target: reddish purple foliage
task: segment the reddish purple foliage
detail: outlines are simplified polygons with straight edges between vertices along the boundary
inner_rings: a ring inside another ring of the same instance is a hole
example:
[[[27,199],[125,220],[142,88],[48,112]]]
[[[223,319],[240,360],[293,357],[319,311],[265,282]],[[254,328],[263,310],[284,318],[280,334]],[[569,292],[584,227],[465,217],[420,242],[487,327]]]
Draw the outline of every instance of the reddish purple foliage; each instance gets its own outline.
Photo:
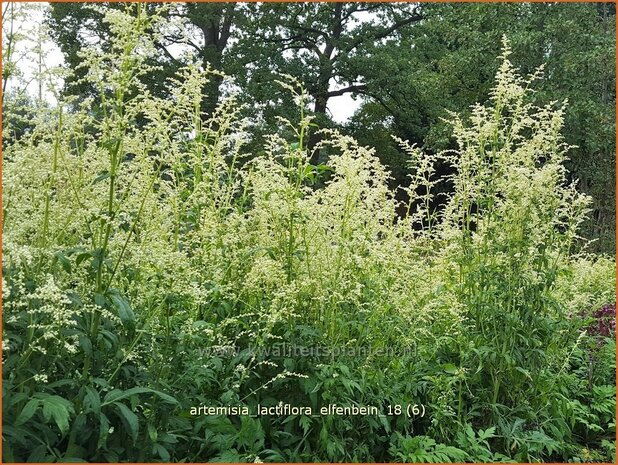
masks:
[[[607,304],[595,311],[591,315],[595,320],[589,325],[589,334],[596,336],[601,336],[608,337],[616,335],[616,303],[612,304]]]

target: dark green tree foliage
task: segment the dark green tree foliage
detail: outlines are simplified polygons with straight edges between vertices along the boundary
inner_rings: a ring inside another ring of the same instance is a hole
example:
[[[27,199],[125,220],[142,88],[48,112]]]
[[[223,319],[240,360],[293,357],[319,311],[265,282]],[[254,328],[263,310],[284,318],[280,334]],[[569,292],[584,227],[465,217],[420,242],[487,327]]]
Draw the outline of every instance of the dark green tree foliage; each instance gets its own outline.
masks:
[[[264,102],[266,107],[260,115],[268,123],[272,123],[273,103],[284,103],[283,93],[273,81],[279,74],[289,74],[304,82],[313,103],[313,109],[321,126],[329,125],[327,105],[330,98],[348,93],[361,93],[365,91],[362,70],[367,48],[398,33],[404,28],[419,21],[421,17],[417,6],[406,4],[318,3],[239,5],[232,3],[187,3],[172,7],[168,15],[184,17],[197,33],[197,41],[189,40],[188,45],[197,55],[202,64],[232,75],[253,101]],[[78,51],[85,26],[103,41],[108,31],[101,20],[101,14],[82,4],[57,5],[53,3],[50,24],[54,30],[60,31],[59,42],[70,66],[74,68],[79,62]],[[171,53],[170,46],[183,42],[179,35],[169,34],[157,44],[162,52],[159,64],[164,72],[151,73],[150,87],[159,90],[163,81],[184,63]],[[217,103],[221,90],[221,78],[215,76],[208,85],[203,111],[209,114]]]
[[[257,64],[264,64],[264,60],[279,57],[272,62],[272,70],[293,75],[306,83],[308,92],[314,100],[314,112],[325,116],[329,98],[349,93],[363,93],[367,86],[359,83],[364,77],[359,63],[363,63],[366,47],[393,36],[406,27],[421,20],[418,7],[407,4],[321,3],[301,3],[296,4],[266,4],[255,8],[255,18],[247,29],[242,31],[238,50],[247,57],[254,56]],[[250,85],[252,73],[248,72],[244,77]],[[333,90],[333,82],[337,88]]]
[[[331,98],[347,94],[363,95],[367,89],[363,68],[367,51],[374,44],[398,36],[403,29],[419,22],[422,18],[418,5],[369,3],[299,3],[291,4],[274,3],[253,6],[252,19],[243,30],[239,31],[239,42],[235,50],[243,66],[238,69],[238,81],[251,97],[267,101],[279,92],[272,85],[274,73],[288,74],[305,83],[306,89],[312,101],[317,124],[321,127],[332,125],[328,113],[328,103]],[[271,121],[271,114],[265,113],[264,117],[267,124]],[[312,147],[317,141],[315,133],[309,143]]]

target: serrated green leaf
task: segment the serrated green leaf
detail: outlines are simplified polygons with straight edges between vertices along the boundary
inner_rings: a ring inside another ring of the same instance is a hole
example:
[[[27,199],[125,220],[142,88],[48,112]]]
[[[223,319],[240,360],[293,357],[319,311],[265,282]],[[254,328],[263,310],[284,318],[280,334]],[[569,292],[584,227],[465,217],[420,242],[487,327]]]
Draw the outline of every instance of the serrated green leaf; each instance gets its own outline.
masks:
[[[481,440],[485,440],[494,437],[496,428],[497,427],[493,426],[485,430],[481,430],[478,432],[478,436]]]
[[[101,402],[99,393],[93,388],[89,386],[85,387],[86,392],[84,405],[89,407],[96,415],[100,415],[101,411]]]
[[[127,407],[127,406],[120,402],[114,402],[114,406],[116,409],[118,415],[126,429],[132,439],[134,444],[136,443],[139,431],[139,420],[136,414]]]
[[[51,396],[42,400],[43,408],[43,414],[45,421],[50,421],[52,418],[64,436],[69,430],[69,421],[70,415],[74,410],[72,404],[68,401],[58,396]]]
[[[110,404],[117,401],[122,400],[135,395],[144,394],[153,394],[157,396],[162,400],[168,403],[173,404],[180,404],[177,400],[170,396],[166,394],[159,391],[154,390],[150,388],[140,387],[135,387],[122,391],[118,390],[114,390],[108,393],[105,397],[102,406]]]
[[[121,321],[125,326],[129,325],[133,325],[135,322],[135,315],[130,305],[126,299],[121,296],[117,294],[110,294],[109,296],[113,306],[117,309],[118,315]]]
[[[36,412],[40,404],[40,400],[36,399],[32,399],[28,401],[20,413],[15,422],[16,425],[21,425],[27,422]]]

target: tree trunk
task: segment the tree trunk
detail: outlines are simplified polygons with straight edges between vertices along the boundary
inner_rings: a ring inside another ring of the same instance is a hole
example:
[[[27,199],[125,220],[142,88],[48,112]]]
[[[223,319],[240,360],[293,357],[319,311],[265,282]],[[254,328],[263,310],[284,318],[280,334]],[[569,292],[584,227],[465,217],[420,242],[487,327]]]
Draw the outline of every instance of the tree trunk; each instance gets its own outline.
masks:
[[[203,86],[202,93],[201,111],[204,116],[212,116],[218,105],[220,98],[221,91],[220,88],[222,81],[222,77],[217,74],[208,75],[208,82]],[[214,45],[209,45],[204,47],[202,55],[202,66],[206,69],[209,65],[211,69],[218,71],[221,67],[222,58],[221,54]]]
[[[224,50],[227,46],[234,17],[236,5],[232,3],[188,3],[189,12],[188,17],[202,32],[204,43],[201,53],[202,64],[205,70],[209,65],[213,70],[221,71]],[[222,79],[220,75],[213,74],[209,76],[209,82],[204,85],[201,106],[202,113],[207,117],[213,115],[220,100]]]
[[[333,54],[335,50],[337,42],[340,39],[343,28],[342,19],[343,3],[335,3],[333,10],[331,33],[329,35],[324,51],[319,58],[320,67],[319,70],[318,82],[312,95],[315,101],[314,107],[317,123],[319,124],[327,120],[326,115],[329,93],[330,81],[333,76]],[[314,132],[310,134],[308,142],[308,148],[311,153],[310,163],[314,164],[318,164],[319,160],[319,152],[314,150],[322,137]]]
[[[326,114],[328,99],[328,87],[322,87],[319,91],[314,93],[313,97],[315,102],[314,107],[314,111],[318,124],[326,120]],[[321,136],[314,131],[310,132],[307,144],[307,147],[311,154],[310,161],[311,164],[316,165],[319,163],[319,151],[315,150],[316,145],[320,142]]]

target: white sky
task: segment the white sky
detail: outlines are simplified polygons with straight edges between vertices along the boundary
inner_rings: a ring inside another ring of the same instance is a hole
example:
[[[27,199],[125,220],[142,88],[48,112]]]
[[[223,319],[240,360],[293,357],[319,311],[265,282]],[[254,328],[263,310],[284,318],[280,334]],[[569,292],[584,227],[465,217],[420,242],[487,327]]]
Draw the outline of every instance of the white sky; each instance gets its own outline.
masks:
[[[353,99],[350,94],[345,94],[341,96],[332,97],[329,99],[327,107],[334,121],[338,123],[344,123],[351,118],[362,102],[360,98]]]
[[[34,2],[28,4],[33,7],[26,18],[18,19],[14,26],[14,30],[23,34],[23,38],[19,43],[17,54],[22,57],[17,69],[23,74],[22,79],[10,79],[8,85],[8,90],[14,89],[18,85],[23,86],[23,82],[27,83],[26,90],[31,96],[36,97],[38,93],[38,82],[36,78],[38,74],[38,58],[34,50],[37,44],[36,34],[43,21],[44,9],[48,7],[47,3]],[[327,107],[328,111],[335,122],[344,123],[351,117],[361,104],[361,98],[354,99],[348,94],[330,98]],[[47,40],[44,45],[44,66],[48,69],[61,66],[64,62],[62,53],[52,40]],[[55,99],[49,89],[44,89],[44,99],[53,102]],[[332,88],[337,88],[332,84]],[[7,27],[4,23],[3,28]]]
[[[23,8],[23,13],[19,13],[13,25],[13,33],[18,37],[12,60],[17,62],[17,72],[20,76],[16,78],[10,78],[7,85],[9,91],[18,89],[25,89],[28,94],[34,97],[38,97],[38,80],[39,70],[38,55],[36,51],[38,44],[37,37],[43,22],[44,10],[49,4],[33,2],[26,4],[15,4],[16,10]],[[63,56],[58,47],[52,42],[48,40],[43,43],[43,71],[58,67],[63,64]],[[43,86],[43,99],[52,102],[55,100],[48,83]],[[6,39],[8,27],[8,19],[2,18],[3,36],[3,46]],[[58,88],[62,81],[55,79],[55,84]],[[7,4],[3,2],[2,11],[7,10]],[[26,14],[26,19],[22,16]]]

